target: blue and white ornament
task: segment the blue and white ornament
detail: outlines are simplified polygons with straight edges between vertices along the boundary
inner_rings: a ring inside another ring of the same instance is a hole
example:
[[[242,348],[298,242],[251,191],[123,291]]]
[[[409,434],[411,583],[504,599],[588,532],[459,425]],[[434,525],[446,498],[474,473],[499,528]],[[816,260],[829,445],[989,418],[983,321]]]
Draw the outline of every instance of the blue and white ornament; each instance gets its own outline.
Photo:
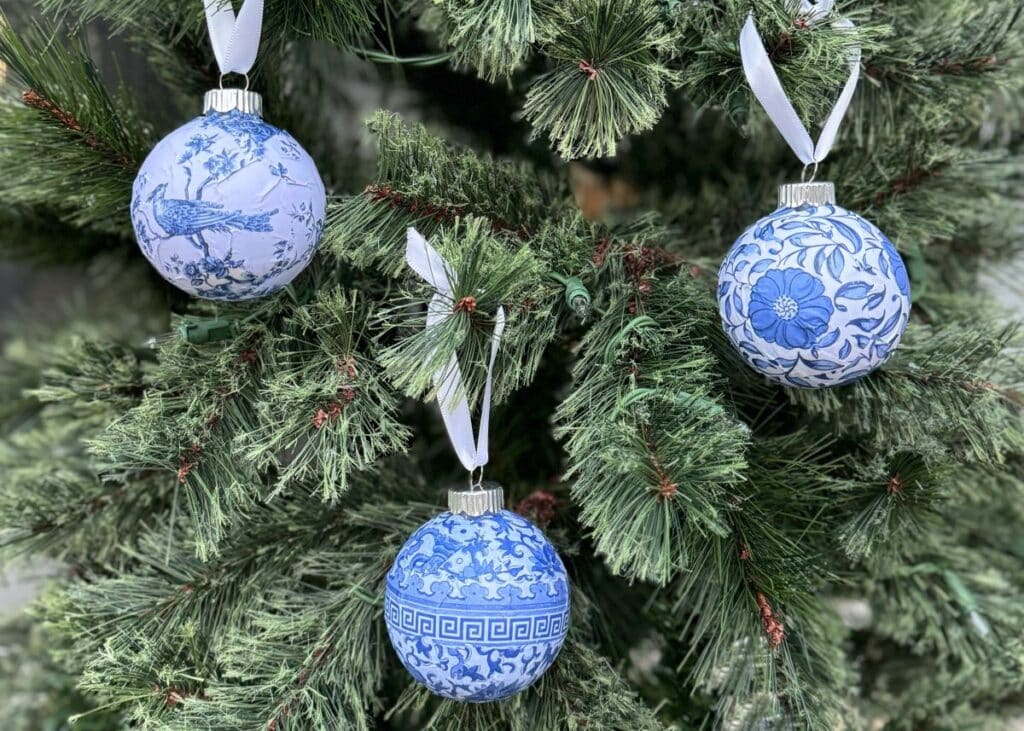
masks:
[[[834,203],[834,187],[830,182],[782,186],[780,208],[748,228],[734,244],[719,271],[718,304],[726,334],[747,363],[771,379],[786,386],[817,388],[844,385],[870,373],[888,360],[895,351],[908,322],[911,305],[909,279],[903,261],[892,243],[872,223]]]
[[[148,260],[171,283],[194,296],[216,300],[248,300],[269,294],[291,282],[309,263],[323,232],[326,201],[324,186],[312,158],[289,134],[261,120],[259,95],[242,90],[217,90],[207,94],[206,113],[181,127],[158,143],[143,164],[134,185],[131,214],[139,245]]]
[[[418,682],[437,695],[460,701],[483,702],[506,698],[529,687],[552,665],[562,646],[569,626],[569,590],[567,573],[553,546],[538,528],[521,516],[504,510],[501,488],[449,493],[449,509],[421,526],[402,547],[386,579],[385,619],[391,641],[403,665]]]

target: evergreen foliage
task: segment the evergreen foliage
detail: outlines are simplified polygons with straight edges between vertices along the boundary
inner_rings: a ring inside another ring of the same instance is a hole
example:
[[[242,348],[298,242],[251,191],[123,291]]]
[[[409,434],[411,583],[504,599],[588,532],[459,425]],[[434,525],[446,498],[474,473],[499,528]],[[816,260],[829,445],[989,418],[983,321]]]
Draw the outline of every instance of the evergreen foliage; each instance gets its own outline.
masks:
[[[56,562],[55,579],[27,616],[0,630],[0,687],[11,728],[121,729],[861,729],[994,729],[1024,714],[1024,370],[1018,326],[983,287],[986,273],[1021,255],[1021,155],[1024,145],[1021,3],[1002,0],[872,0],[838,5],[856,31],[806,21],[784,0],[391,0],[267,0],[263,48],[251,84],[265,96],[268,117],[311,149],[331,188],[327,229],[313,265],[289,287],[263,300],[219,305],[182,298],[145,269],[132,238],[127,207],[135,171],[160,135],[195,115],[199,93],[219,83],[198,0],[43,0],[0,19],[0,59],[8,71],[0,102],[0,252],[35,263],[77,263],[83,288],[61,295],[61,321],[44,325],[22,312],[0,351],[0,554],[8,566],[29,553]],[[898,354],[870,378],[827,392],[774,387],[743,366],[720,330],[713,273],[736,235],[771,209],[776,184],[799,177],[799,166],[757,106],[742,73],[736,38],[750,11],[801,117],[813,127],[833,105],[852,42],[863,46],[863,79],[835,150],[818,174],[836,181],[841,203],[879,224],[904,254],[912,280],[914,315]],[[433,371],[458,354],[470,403],[479,408],[497,308],[509,316],[496,368],[489,476],[506,486],[510,506],[539,524],[556,544],[573,580],[573,626],[559,660],[535,687],[503,703],[468,705],[439,700],[414,684],[390,649],[383,623],[383,578],[407,535],[440,510],[446,488],[463,481],[437,416]],[[407,228],[414,227],[451,263],[456,279],[452,316],[427,329],[424,314],[434,292],[403,261]],[[128,91],[94,61],[83,28],[113,31],[151,71],[153,89]],[[369,113],[364,146],[344,145],[334,123],[360,124],[327,83],[335,76],[402,109]],[[596,216],[573,181],[584,171],[608,184]]]

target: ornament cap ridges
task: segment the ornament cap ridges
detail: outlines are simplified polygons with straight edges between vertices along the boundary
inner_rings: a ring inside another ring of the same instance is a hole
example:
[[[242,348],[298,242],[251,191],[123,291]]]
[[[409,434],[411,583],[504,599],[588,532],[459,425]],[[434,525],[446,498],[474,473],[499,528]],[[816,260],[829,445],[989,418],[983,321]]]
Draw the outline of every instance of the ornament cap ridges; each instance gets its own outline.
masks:
[[[802,182],[782,185],[779,189],[779,208],[797,208],[803,205],[836,205],[835,185],[831,182]]]
[[[492,486],[481,489],[469,490],[448,490],[448,500],[449,512],[457,514],[463,514],[473,517],[504,510],[504,496],[503,489],[499,486]]]
[[[262,98],[260,94],[245,89],[227,88],[219,88],[208,91],[204,97],[204,114],[209,114],[214,112],[223,113],[236,110],[245,113],[254,115],[262,118],[263,110]]]

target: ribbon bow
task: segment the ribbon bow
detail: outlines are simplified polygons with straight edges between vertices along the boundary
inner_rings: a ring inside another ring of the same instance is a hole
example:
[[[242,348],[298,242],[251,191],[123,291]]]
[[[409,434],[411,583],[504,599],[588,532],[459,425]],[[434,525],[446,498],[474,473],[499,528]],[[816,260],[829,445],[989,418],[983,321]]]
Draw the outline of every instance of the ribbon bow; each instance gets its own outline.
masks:
[[[208,27],[216,59],[222,76],[232,72],[246,76],[254,64],[261,37],[264,4],[263,0],[245,0],[236,17],[230,0],[205,0],[205,9]]]
[[[504,307],[499,307],[491,340],[491,348],[482,402],[478,436],[474,440],[472,420],[467,397],[464,389],[462,372],[456,354],[452,355],[448,363],[432,376],[437,392],[437,399],[449,438],[462,464],[471,474],[488,463],[488,436],[494,366],[506,320]],[[428,330],[453,314],[456,274],[448,263],[413,227],[407,229],[406,263],[436,291],[428,306],[426,325]]]
[[[751,13],[742,29],[740,39],[740,50],[745,75],[756,97],[772,121],[796,155],[807,166],[816,165],[826,158],[833,145],[841,122],[849,106],[859,80],[861,50],[859,46],[852,47],[849,59],[850,75],[834,107],[824,123],[819,140],[815,144],[784,90],[761,39]],[[834,0],[822,0],[816,3],[809,0],[801,0],[793,6],[798,8],[798,13],[812,23],[822,20],[833,8]],[[836,28],[854,28],[853,22],[840,18],[831,24]]]

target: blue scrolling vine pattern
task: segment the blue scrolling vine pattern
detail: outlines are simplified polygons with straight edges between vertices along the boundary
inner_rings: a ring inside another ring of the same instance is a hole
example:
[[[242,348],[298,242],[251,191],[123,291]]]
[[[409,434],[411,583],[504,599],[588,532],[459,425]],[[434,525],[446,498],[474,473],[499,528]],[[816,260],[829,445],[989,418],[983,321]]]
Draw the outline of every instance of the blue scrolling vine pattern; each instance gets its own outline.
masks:
[[[480,702],[503,698],[525,689],[544,673],[556,658],[568,631],[569,601],[567,574],[555,550],[540,530],[518,515],[505,511],[474,517],[444,512],[419,528],[404,545],[386,579],[385,620],[393,646],[410,675],[434,693],[457,700]]]
[[[180,288],[199,297],[222,300],[242,300],[266,295],[291,281],[308,264],[323,233],[326,200],[324,188],[312,159],[287,132],[277,129],[256,116],[236,111],[204,115],[179,128],[156,146],[143,165],[134,185],[131,213],[140,248],[155,267]]]
[[[895,351],[909,318],[911,304],[909,279],[903,261],[892,243],[871,223],[838,205],[781,208],[750,227],[737,241],[722,264],[719,274],[718,299],[725,332],[748,364],[779,383],[806,389],[843,385],[864,376],[886,362]]]

